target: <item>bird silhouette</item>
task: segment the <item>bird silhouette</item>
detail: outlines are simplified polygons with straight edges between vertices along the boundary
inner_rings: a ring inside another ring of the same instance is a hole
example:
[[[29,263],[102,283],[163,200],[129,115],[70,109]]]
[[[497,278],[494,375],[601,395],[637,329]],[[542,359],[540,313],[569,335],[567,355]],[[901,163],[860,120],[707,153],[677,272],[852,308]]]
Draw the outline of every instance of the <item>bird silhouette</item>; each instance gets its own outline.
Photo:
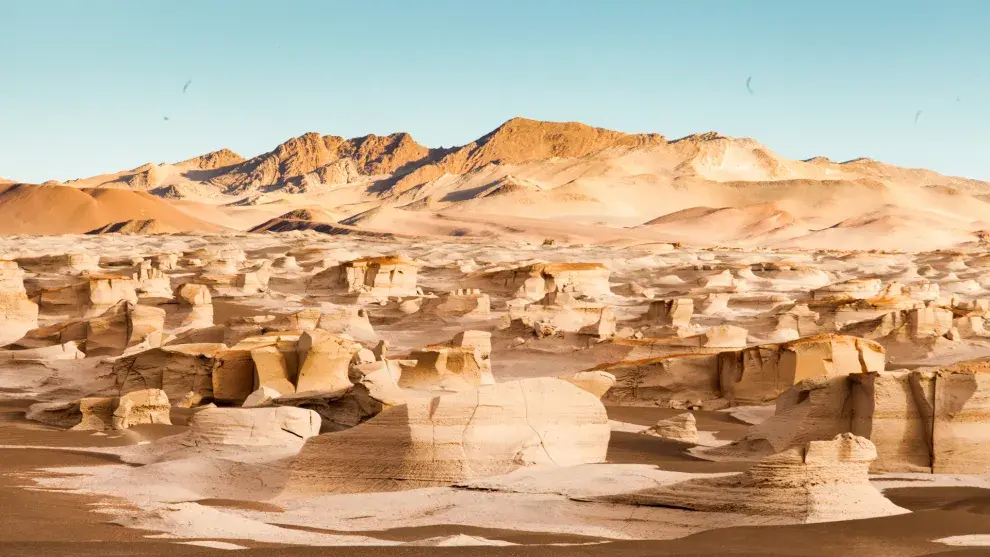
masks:
[[[167,116],[165,116],[163,117],[164,121],[168,121],[171,119]]]
[[[184,85],[182,91],[184,93],[186,93],[187,89],[188,89],[192,82],[192,80],[188,80]]]
[[[922,110],[917,110],[917,111],[914,118],[914,124],[917,125],[923,112]]]
[[[747,78],[746,83],[746,87],[750,95],[754,95],[754,91],[751,86],[752,78],[751,76]]]

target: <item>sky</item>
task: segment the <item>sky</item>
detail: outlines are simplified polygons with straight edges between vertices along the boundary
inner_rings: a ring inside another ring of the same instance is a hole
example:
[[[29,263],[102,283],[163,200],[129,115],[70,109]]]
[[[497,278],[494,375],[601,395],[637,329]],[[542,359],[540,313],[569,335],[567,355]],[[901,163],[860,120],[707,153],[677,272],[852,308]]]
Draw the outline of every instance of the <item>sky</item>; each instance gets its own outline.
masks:
[[[132,168],[148,162],[174,162],[226,147],[250,158],[307,131],[350,137],[405,131],[430,148],[466,144],[515,116],[554,121],[575,121],[628,132],[656,132],[671,138],[712,130],[731,136],[752,137],[785,157],[801,159],[822,155],[840,161],[864,156],[898,165],[930,168],[943,173],[990,180],[990,1],[741,1],[735,0],[514,1],[232,0],[0,0],[0,177],[22,181],[64,180]]]

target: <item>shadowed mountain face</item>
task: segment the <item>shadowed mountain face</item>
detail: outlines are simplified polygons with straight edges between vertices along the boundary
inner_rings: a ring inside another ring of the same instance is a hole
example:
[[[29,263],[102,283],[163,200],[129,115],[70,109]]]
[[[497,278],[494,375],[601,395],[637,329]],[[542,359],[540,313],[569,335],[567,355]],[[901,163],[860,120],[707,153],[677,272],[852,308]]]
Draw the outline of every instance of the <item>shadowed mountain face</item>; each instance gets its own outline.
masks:
[[[270,219],[292,220],[290,229],[316,229],[305,222],[336,221],[372,232],[417,235],[490,235],[496,230],[592,241],[627,238],[715,245],[859,249],[932,249],[981,240],[990,226],[990,183],[944,176],[928,170],[900,168],[865,158],[839,163],[820,156],[800,161],[783,158],[752,139],[727,137],[711,132],[670,140],[658,134],[629,134],[571,122],[561,123],[515,118],[469,144],[451,148],[427,148],[405,133],[347,139],[310,133],[288,140],[272,150],[247,160],[226,149],[172,164],[146,164],[134,169],[46,186],[69,186],[73,189],[135,190],[174,202],[182,212],[220,227],[275,232]],[[49,234],[70,231],[55,220],[39,224],[23,210],[12,221],[28,223],[26,231]],[[146,214],[114,214],[114,221],[87,220],[91,230],[116,222],[167,218]],[[333,218],[282,217],[297,209],[316,210]],[[607,238],[594,234],[589,224],[600,226]]]

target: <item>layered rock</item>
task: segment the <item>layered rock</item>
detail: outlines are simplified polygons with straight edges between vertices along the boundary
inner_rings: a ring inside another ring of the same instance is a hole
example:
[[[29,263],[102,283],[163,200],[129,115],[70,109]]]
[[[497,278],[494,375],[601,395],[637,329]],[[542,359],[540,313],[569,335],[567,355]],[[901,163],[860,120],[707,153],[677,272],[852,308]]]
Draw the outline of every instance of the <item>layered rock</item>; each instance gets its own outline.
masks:
[[[178,288],[175,296],[178,308],[169,317],[169,328],[178,331],[212,326],[214,322],[214,310],[209,289],[206,285],[193,283],[185,283]]]
[[[562,379],[594,395],[600,399],[616,384],[616,378],[613,374],[602,371],[585,371],[578,372],[568,377],[562,377]]]
[[[616,332],[616,319],[611,307],[604,304],[570,301],[565,304],[530,304],[521,309],[509,309],[510,325],[517,324],[542,338],[562,333],[578,333],[588,335],[603,340],[613,337]]]
[[[479,289],[459,289],[450,292],[441,298],[429,299],[424,299],[420,311],[426,314],[434,315],[443,318],[475,317],[480,318],[489,316],[491,305],[490,297]]]
[[[468,331],[459,334],[451,341],[445,344],[429,346],[411,353],[408,359],[416,361],[416,365],[403,371],[397,384],[402,387],[425,389],[464,390],[495,383],[491,368],[491,334],[483,331]]]
[[[86,320],[86,355],[122,354],[128,349],[142,345],[149,347],[159,346],[162,341],[162,334],[165,324],[166,313],[163,309],[133,304],[125,301],[117,304],[98,317]]]
[[[310,438],[294,460],[287,490],[305,492],[354,492],[411,488],[447,484],[510,472],[521,467],[536,465],[568,466],[604,461],[609,437],[609,429],[604,408],[596,397],[567,382],[549,377],[508,382],[435,398],[411,400],[405,404],[386,409],[372,419],[346,431]]]
[[[696,419],[691,412],[687,412],[668,419],[658,421],[655,425],[643,431],[643,434],[661,438],[668,440],[694,444],[698,443],[698,432],[696,423]]]
[[[302,445],[305,440],[318,434],[320,427],[320,417],[313,411],[301,408],[285,407],[243,408],[218,408],[214,407],[198,411],[188,421],[189,430],[183,442],[200,447],[245,447],[243,448],[282,446],[297,447]]]
[[[226,346],[219,344],[186,344],[159,347],[116,359],[112,364],[116,388],[121,395],[135,391],[152,388],[162,390],[170,400],[177,401],[192,392],[201,399],[214,399],[213,372],[219,361],[219,355],[226,350]]]
[[[843,376],[853,373],[882,370],[884,365],[884,349],[874,342],[840,335],[822,335],[780,344],[767,344],[736,351],[722,351],[715,353],[676,354],[655,358],[620,362],[595,368],[616,375],[616,386],[605,395],[607,400],[626,403],[702,402],[720,400],[729,405],[764,404],[774,400],[794,385],[809,379]]]
[[[881,292],[882,282],[880,279],[872,278],[856,278],[822,287],[812,292],[814,300],[833,300],[840,301],[865,299],[875,297]]]
[[[63,403],[45,403],[33,405],[27,413],[28,419],[75,430],[93,430],[97,431],[126,429],[137,425],[150,424],[171,425],[169,399],[163,391],[156,389],[145,389],[131,392],[120,397],[86,397],[73,402]]]
[[[694,312],[694,304],[692,299],[688,298],[677,298],[673,299],[660,300],[651,302],[649,308],[647,315],[647,320],[654,324],[662,326],[681,327],[688,327]]]
[[[136,290],[137,284],[133,279],[112,275],[90,274],[82,281],[69,286],[42,290],[37,301],[42,311],[72,317],[93,317],[101,314],[120,302],[138,303],[138,298]]]
[[[23,273],[14,261],[0,261],[0,347],[22,338],[26,332],[38,326],[39,306],[27,298],[23,282]]]
[[[356,294],[360,299],[373,300],[417,295],[417,277],[418,267],[415,262],[403,256],[369,257],[345,262],[318,273],[311,278],[307,288],[311,292],[333,294]]]
[[[606,497],[607,501],[631,504],[673,507],[706,512],[739,514],[765,517],[779,523],[810,523],[860,519],[901,514],[910,512],[895,505],[869,483],[868,469],[878,453],[869,440],[845,432],[827,440],[807,442],[764,458],[744,473],[718,477],[693,479],[635,493]]]
[[[563,292],[592,297],[602,297],[611,294],[609,282],[610,270],[600,263],[536,263],[516,268],[483,273],[480,278],[497,289],[512,292],[515,297],[538,301],[551,292]]]

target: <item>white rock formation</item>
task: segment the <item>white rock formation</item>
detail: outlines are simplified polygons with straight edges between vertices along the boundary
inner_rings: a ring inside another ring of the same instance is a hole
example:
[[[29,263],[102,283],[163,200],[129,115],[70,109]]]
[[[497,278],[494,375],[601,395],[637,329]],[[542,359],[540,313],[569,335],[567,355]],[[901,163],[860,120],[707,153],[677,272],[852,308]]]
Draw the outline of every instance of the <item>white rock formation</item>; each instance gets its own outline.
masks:
[[[508,382],[451,395],[409,401],[404,405],[389,408],[366,422],[345,431],[310,438],[295,459],[286,490],[306,492],[354,492],[439,485],[506,473],[524,466],[537,465],[570,466],[604,461],[610,432],[604,408],[595,396],[567,382],[549,377]]]
[[[783,518],[789,523],[811,523],[860,519],[901,514],[910,512],[895,505],[870,484],[868,474],[869,465],[876,457],[876,450],[869,440],[846,433],[825,441],[812,441],[765,458],[744,473],[726,476],[689,480],[635,493],[601,498],[609,501],[640,505],[669,506],[699,511],[762,516],[779,520]]]

